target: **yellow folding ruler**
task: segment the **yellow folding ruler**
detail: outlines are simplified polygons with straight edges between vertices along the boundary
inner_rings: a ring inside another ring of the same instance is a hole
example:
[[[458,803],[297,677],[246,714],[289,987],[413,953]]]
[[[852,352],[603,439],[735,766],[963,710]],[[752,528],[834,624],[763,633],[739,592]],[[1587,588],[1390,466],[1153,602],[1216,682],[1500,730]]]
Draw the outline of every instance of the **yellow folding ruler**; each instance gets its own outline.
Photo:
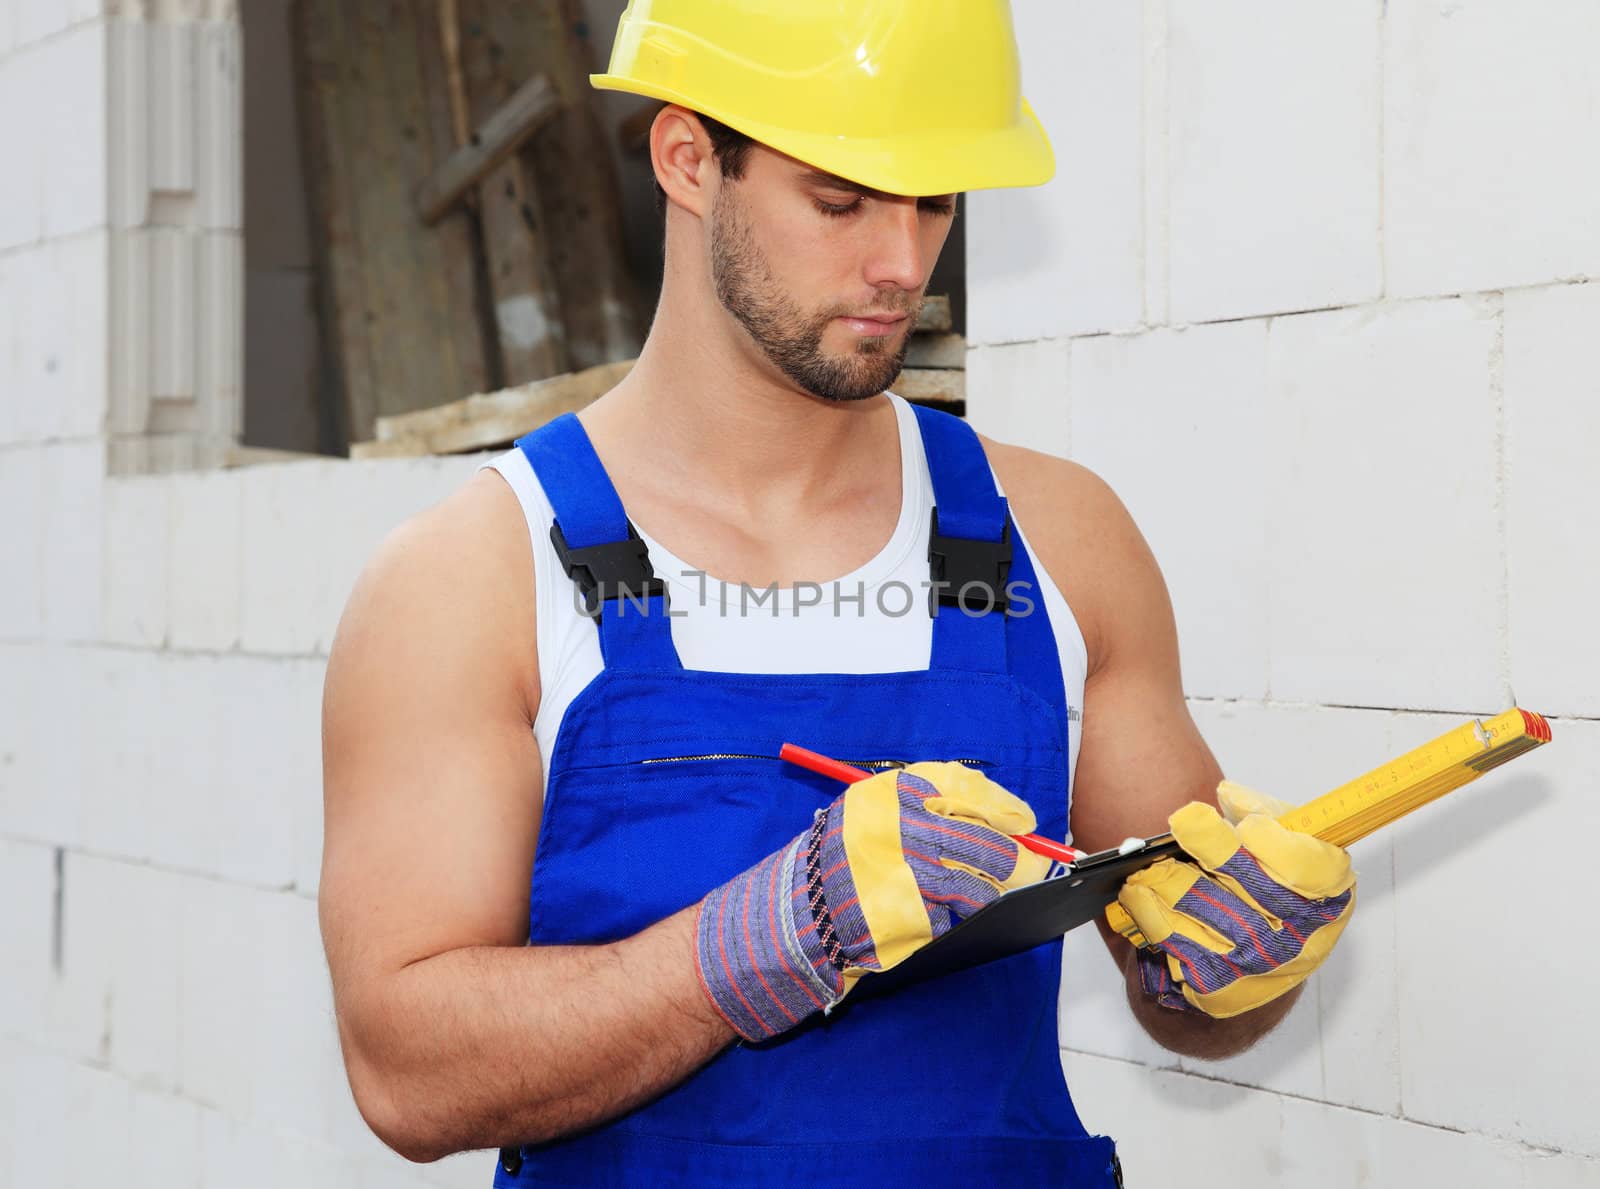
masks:
[[[1277,820],[1286,827],[1345,847],[1395,820],[1473,780],[1484,773],[1552,739],[1547,721],[1536,713],[1515,708],[1489,719],[1471,721],[1285,814]]]

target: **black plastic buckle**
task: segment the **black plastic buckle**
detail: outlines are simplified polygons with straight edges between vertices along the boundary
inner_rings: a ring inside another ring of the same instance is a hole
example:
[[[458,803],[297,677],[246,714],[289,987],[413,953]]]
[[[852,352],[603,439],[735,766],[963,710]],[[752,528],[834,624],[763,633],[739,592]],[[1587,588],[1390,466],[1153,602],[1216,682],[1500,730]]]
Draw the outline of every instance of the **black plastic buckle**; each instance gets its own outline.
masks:
[[[508,1146],[500,1149],[499,1158],[501,1166],[508,1175],[515,1176],[519,1173],[523,1163],[523,1157],[520,1147]]]
[[[1006,590],[1012,556],[1011,530],[1008,517],[999,542],[940,535],[936,506],[932,511],[928,554],[932,584],[930,591],[930,614],[937,616],[939,606],[959,607],[968,615],[982,615],[992,610],[1004,613],[1009,607]]]
[[[654,595],[668,596],[667,587],[663,579],[655,576],[646,545],[630,521],[626,540],[578,548],[569,548],[558,521],[553,521],[550,538],[566,573],[578,586],[583,596],[585,613],[592,619],[599,620],[603,601],[627,598],[638,603]]]

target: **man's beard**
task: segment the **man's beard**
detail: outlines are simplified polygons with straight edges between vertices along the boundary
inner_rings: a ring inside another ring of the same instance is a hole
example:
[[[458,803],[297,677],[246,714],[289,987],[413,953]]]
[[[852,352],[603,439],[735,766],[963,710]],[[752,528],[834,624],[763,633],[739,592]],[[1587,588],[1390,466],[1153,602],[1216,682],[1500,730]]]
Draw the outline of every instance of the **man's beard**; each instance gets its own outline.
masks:
[[[825,332],[835,317],[906,312],[912,318],[921,295],[896,289],[890,304],[863,311],[840,306],[807,316],[779,287],[730,187],[723,186],[713,206],[711,225],[712,272],[716,295],[773,364],[798,387],[819,398],[838,402],[862,400],[882,393],[900,372],[909,346],[910,334],[901,332],[898,349],[891,351],[892,335],[862,338],[854,353],[841,356],[827,354],[821,346]]]

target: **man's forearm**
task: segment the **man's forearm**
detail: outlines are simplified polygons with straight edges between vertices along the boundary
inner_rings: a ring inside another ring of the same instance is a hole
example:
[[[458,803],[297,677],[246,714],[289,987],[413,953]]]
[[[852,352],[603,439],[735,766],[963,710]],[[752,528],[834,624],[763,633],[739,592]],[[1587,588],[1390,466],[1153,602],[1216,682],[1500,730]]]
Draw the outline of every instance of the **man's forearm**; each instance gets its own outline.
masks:
[[[602,946],[480,947],[451,951],[407,966],[376,985],[360,1002],[340,1003],[340,1029],[353,1089],[365,1117],[384,1141],[413,1160],[432,1160],[455,1151],[540,1141],[581,1129],[619,1114],[677,1084],[736,1038],[699,986],[694,954],[694,911],[691,907],[626,940]]]
[[[1269,1032],[1287,1015],[1303,989],[1303,985],[1256,1009],[1227,1019],[1214,1019],[1203,1014],[1172,1010],[1161,1006],[1142,990],[1137,963],[1137,950],[1102,921],[1097,922],[1103,937],[1123,972],[1129,1005],[1140,1025],[1161,1046],[1179,1054],[1206,1060],[1219,1060],[1244,1051]]]

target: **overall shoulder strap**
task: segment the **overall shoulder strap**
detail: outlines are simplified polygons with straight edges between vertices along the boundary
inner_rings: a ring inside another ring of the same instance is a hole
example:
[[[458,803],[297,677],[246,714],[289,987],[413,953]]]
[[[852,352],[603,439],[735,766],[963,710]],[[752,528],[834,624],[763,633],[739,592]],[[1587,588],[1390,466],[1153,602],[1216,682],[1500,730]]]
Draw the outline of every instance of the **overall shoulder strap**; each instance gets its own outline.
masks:
[[[653,572],[646,545],[628,519],[616,491],[577,416],[569,412],[516,441],[535,472],[556,514],[549,535],[566,573],[579,587],[586,612],[597,622],[603,659],[607,667],[678,668],[682,666],[671,638],[667,587]]]
[[[931,667],[1010,673],[1057,710],[1063,748],[1067,740],[1066,697],[1058,650],[1031,557],[1014,528],[1007,501],[999,494],[986,456],[975,432],[966,422],[942,411],[914,405],[933,483],[935,505],[930,532],[931,611],[935,616]]]

